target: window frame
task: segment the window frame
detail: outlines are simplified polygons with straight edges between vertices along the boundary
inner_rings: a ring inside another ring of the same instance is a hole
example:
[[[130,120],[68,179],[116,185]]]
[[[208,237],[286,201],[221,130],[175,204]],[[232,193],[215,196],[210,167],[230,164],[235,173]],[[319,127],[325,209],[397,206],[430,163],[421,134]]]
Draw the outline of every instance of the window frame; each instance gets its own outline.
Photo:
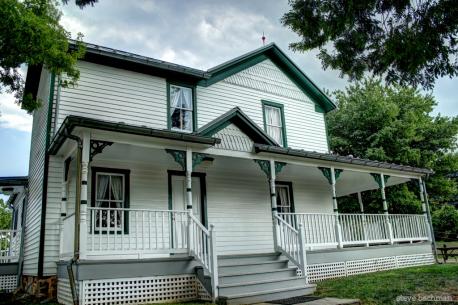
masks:
[[[126,169],[109,168],[101,167],[91,167],[91,207],[95,207],[96,199],[96,188],[97,174],[108,174],[124,175],[124,204],[123,209],[130,209],[130,170]],[[111,229],[113,230],[96,230],[97,228],[91,222],[90,227],[90,232],[94,234],[116,234],[121,234],[121,230]],[[124,211],[124,234],[129,234],[129,211]],[[92,222],[92,217],[88,216],[90,217],[89,221]]]
[[[274,102],[265,100],[261,100],[262,104],[263,118],[264,127],[264,131],[271,137],[268,133],[267,129],[266,110],[266,106],[269,107],[278,108],[280,111],[280,115],[282,123],[281,129],[282,131],[282,135],[283,143],[277,143],[280,145],[286,148],[288,147],[287,140],[286,126],[286,122],[284,112],[284,105],[279,103]]]
[[[291,211],[287,213],[295,213],[294,195],[293,191],[293,187],[292,182],[288,181],[275,181],[275,187],[280,186],[284,186],[288,187],[289,191],[290,210]],[[277,212],[282,213],[279,208],[277,205]],[[276,190],[276,195],[278,196],[277,192]]]
[[[196,86],[191,84],[176,82],[171,81],[167,81],[167,86],[166,90],[167,98],[167,129],[171,131],[187,133],[191,133],[197,130],[197,115],[196,90]],[[170,94],[170,93],[170,86],[174,86],[179,87],[188,88],[192,90],[192,108],[193,106],[192,113],[192,125],[191,123],[192,130],[188,131],[189,130],[184,130],[172,129],[171,118]]]

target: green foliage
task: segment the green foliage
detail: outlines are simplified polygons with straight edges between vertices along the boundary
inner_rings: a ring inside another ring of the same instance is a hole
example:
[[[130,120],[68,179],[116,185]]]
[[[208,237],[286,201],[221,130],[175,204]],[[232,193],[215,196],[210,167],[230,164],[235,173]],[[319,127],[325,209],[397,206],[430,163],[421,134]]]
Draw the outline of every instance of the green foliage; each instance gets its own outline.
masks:
[[[25,64],[29,66],[43,64],[46,69],[57,75],[66,74],[67,78],[61,85],[66,86],[75,84],[79,76],[79,72],[75,65],[78,58],[83,57],[84,49],[81,40],[83,36],[79,33],[75,48],[69,49],[69,43],[70,33],[59,24],[61,14],[56,0],[0,0],[0,47],[0,90],[14,93],[17,103],[30,113],[41,105],[41,101],[34,100],[31,94],[24,96],[24,80],[19,71],[20,67]]]
[[[3,229],[10,229],[12,218],[12,213],[11,209],[7,206],[6,202],[3,201],[3,199],[0,199],[0,230]]]
[[[454,198],[458,193],[458,186],[456,181],[446,178],[447,173],[458,171],[458,154],[452,152],[457,148],[458,118],[451,118],[440,116],[432,116],[431,113],[436,103],[431,95],[423,95],[418,91],[409,87],[383,85],[380,80],[366,79],[348,87],[343,91],[334,92],[340,109],[328,114],[326,118],[330,139],[330,144],[332,151],[341,155],[352,155],[357,157],[413,166],[433,169],[436,173],[426,182],[432,204],[443,204]],[[406,185],[389,187],[387,193],[390,212],[402,213],[419,211],[420,203],[417,196],[419,192],[418,183],[411,182]],[[364,193],[364,201],[368,206],[368,212],[381,209],[381,197],[378,191]],[[354,207],[359,208],[355,202],[355,198],[344,199],[349,208]],[[342,207],[346,204],[338,204]]]
[[[407,1],[393,1],[389,0],[369,1],[345,0],[289,0],[290,11],[283,15],[282,23],[299,35],[300,41],[290,44],[291,49],[298,51],[305,51],[318,48],[320,58],[324,67],[329,67],[340,70],[342,75],[347,75],[352,79],[361,79],[367,71],[379,76],[383,76],[387,82],[414,86],[421,85],[426,88],[432,88],[436,79],[443,76],[458,76],[458,63],[456,59],[458,52],[457,36],[458,32],[458,6],[455,0]]]
[[[445,241],[450,240],[456,240],[458,235],[458,210],[452,206],[448,205],[444,205],[439,209],[435,210],[432,214],[432,220],[435,231],[436,239]]]

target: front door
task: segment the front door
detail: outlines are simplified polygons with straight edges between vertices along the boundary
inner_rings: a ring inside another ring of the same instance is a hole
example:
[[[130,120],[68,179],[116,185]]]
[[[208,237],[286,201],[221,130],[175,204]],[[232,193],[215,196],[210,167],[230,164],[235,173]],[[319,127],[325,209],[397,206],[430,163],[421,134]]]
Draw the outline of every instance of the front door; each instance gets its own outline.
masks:
[[[180,176],[172,175],[171,179],[172,187],[172,210],[179,211],[186,211],[187,202],[186,201],[186,179],[184,176]],[[193,214],[201,223],[202,221],[201,193],[200,182],[199,177],[192,177],[192,192],[193,210]]]
[[[169,179],[170,186],[171,203],[170,208],[174,211],[186,211],[187,202],[186,201],[187,194],[186,189],[186,178],[182,173],[172,174]],[[172,241],[171,239],[172,248],[183,248],[186,243],[185,238],[187,231],[187,214],[183,213],[177,214],[173,212],[171,225],[172,235]],[[204,202],[203,197],[201,183],[205,183],[204,182],[202,177],[192,177],[192,190],[193,216],[203,223],[203,206]]]

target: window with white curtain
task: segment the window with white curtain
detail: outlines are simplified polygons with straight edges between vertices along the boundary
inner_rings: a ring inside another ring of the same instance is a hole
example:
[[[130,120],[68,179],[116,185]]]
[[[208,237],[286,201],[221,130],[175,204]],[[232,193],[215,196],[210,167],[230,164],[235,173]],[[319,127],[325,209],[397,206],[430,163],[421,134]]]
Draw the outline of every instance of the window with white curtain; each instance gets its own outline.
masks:
[[[93,215],[96,229],[108,230],[121,229],[123,224],[123,217],[122,210],[115,210],[118,209],[125,208],[125,175],[116,173],[96,173],[95,192],[95,208],[102,208]]]
[[[294,211],[293,201],[292,197],[292,193],[291,184],[289,183],[277,183],[275,187],[276,187],[276,191],[277,209],[279,213],[293,213]]]
[[[174,85],[170,85],[169,97],[170,103],[170,128],[173,130],[189,132],[193,132],[193,117],[194,113],[193,104],[193,92],[192,88],[185,87]]]
[[[284,146],[285,143],[284,138],[285,137],[284,132],[284,124],[283,120],[282,109],[279,107],[267,104],[264,104],[264,118],[266,131],[268,135],[276,141],[279,145]]]

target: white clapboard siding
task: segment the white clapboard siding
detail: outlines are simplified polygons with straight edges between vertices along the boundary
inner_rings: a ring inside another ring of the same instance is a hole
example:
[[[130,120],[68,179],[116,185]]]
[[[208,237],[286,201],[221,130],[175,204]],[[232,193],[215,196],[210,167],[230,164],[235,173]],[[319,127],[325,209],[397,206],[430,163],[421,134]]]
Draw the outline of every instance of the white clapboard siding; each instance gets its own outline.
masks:
[[[198,127],[202,126],[231,109],[238,106],[258,125],[263,128],[263,121],[262,100],[266,100],[279,103],[284,105],[285,119],[288,146],[294,148],[322,152],[328,151],[324,118],[323,114],[315,111],[315,106],[307,96],[303,93],[268,59],[256,65],[242,71],[224,80],[207,87],[197,87]]]
[[[47,202],[46,212],[45,233],[44,263],[43,270],[43,275],[51,275],[56,274],[56,261],[58,261],[58,256],[60,237],[59,233],[60,227],[60,212],[62,192],[63,170],[63,162],[61,158],[50,155],[48,179]]]
[[[26,230],[24,244],[24,266],[23,273],[26,275],[37,275],[40,237],[41,217],[43,181],[47,124],[48,102],[49,92],[50,74],[43,70],[40,77],[40,83],[37,96],[43,101],[43,105],[33,113],[33,124],[31,140],[31,145],[29,165],[29,196],[28,205],[26,213]]]
[[[215,145],[215,148],[233,151],[243,151],[250,152],[253,150],[253,146],[254,142],[234,124],[230,124],[218,132],[214,136],[217,138],[221,139],[221,143]]]
[[[165,79],[148,75],[82,61],[79,61],[80,78],[77,86],[70,88],[62,88],[58,110],[58,127],[67,115],[74,115],[116,122],[162,129],[167,127],[166,104],[166,83]]]

